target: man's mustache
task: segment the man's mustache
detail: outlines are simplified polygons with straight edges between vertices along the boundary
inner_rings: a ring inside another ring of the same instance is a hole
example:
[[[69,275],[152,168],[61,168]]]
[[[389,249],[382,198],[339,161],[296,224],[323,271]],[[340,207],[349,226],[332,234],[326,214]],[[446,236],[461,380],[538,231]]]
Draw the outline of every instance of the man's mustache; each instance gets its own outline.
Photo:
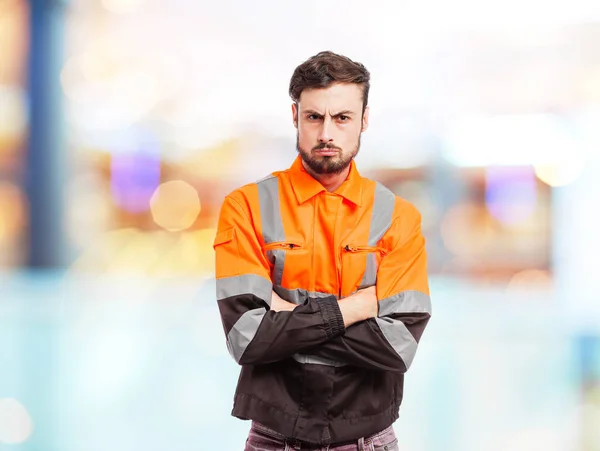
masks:
[[[341,151],[342,150],[338,147],[326,144],[327,143],[322,143],[317,146],[314,147],[313,150],[321,150],[328,149]]]

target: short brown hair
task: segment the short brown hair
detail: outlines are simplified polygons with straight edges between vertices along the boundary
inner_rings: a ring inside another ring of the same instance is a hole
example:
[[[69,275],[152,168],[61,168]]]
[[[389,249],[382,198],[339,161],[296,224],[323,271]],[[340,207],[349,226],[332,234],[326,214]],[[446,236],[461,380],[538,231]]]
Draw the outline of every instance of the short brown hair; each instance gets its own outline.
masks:
[[[311,57],[296,68],[291,78],[289,88],[289,94],[293,101],[297,103],[304,89],[319,88],[326,88],[335,83],[353,83],[361,85],[363,89],[363,114],[368,102],[368,96],[370,85],[370,73],[363,64],[353,61],[347,57],[328,51],[323,51]]]

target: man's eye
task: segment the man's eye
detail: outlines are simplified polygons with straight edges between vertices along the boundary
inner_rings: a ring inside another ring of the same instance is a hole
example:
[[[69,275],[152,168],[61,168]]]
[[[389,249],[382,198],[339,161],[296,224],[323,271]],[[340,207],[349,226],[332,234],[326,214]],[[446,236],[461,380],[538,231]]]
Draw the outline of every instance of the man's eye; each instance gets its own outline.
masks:
[[[312,114],[307,117],[311,120],[317,120],[321,117],[320,116],[315,114]]]
[[[339,116],[339,118],[341,121],[345,121],[349,119],[349,117],[344,115],[340,115],[342,116]]]

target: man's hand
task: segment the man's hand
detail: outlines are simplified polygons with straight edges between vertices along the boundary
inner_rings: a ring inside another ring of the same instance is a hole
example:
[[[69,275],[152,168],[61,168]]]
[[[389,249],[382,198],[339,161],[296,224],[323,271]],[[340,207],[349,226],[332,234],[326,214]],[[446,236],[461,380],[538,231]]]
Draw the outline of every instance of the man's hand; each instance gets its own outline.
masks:
[[[271,310],[278,312],[283,311],[291,311],[298,306],[296,304],[288,302],[284,300],[278,295],[273,290],[271,300],[271,307],[270,305]]]
[[[375,285],[358,291],[352,295],[340,300],[339,304],[344,320],[344,324],[346,327],[357,322],[372,318],[377,317],[378,313],[378,303]]]

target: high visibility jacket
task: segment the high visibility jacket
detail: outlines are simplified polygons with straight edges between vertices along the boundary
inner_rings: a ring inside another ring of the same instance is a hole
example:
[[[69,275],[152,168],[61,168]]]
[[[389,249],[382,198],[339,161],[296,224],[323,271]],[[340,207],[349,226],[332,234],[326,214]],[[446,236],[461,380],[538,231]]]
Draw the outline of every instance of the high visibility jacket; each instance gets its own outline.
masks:
[[[304,170],[299,156],[289,170],[274,173],[262,180],[239,188],[226,197],[222,206],[215,241],[217,298],[229,352],[242,367],[236,391],[232,415],[242,419],[252,419],[291,438],[318,444],[338,443],[373,434],[391,425],[397,418],[402,399],[404,375],[414,358],[418,343],[432,313],[427,276],[425,242],[421,229],[421,215],[413,205],[397,196],[380,184],[360,176],[353,161],[347,180],[332,194]],[[379,304],[378,317],[345,327],[337,301],[374,284]],[[281,298],[299,305],[292,311],[275,312],[269,309],[273,289]]]

